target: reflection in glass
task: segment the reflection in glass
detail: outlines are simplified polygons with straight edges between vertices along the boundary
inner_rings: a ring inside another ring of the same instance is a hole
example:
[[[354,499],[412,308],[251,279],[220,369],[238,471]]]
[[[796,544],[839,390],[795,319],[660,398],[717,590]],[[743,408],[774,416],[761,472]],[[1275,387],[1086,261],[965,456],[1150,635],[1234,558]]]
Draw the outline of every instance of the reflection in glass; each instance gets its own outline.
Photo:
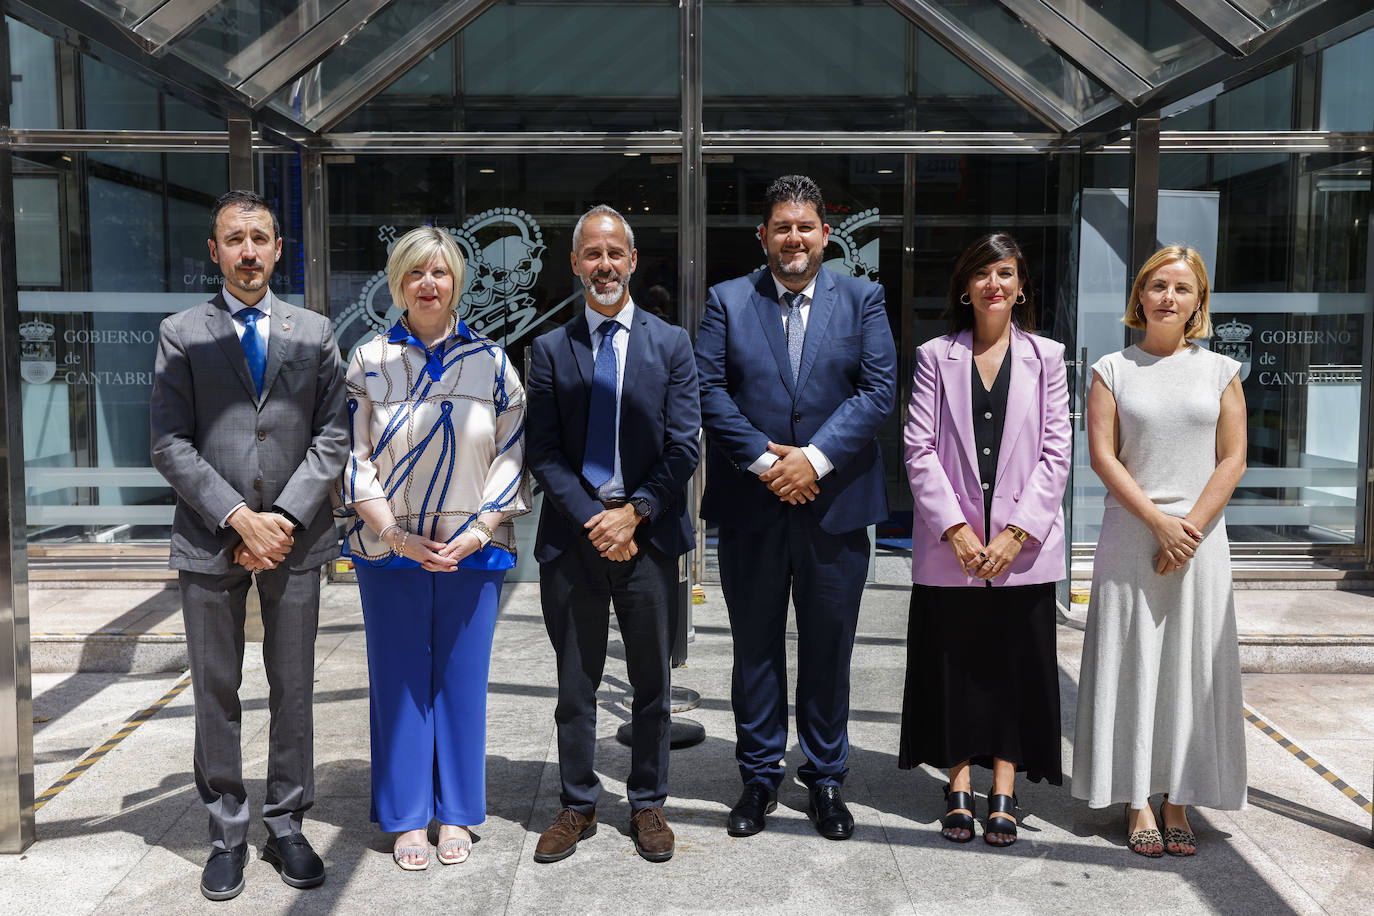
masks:
[[[1321,55],[1321,89],[1319,127],[1323,130],[1361,132],[1374,130],[1374,94],[1368,90],[1368,77],[1374,62],[1374,29],[1370,29],[1324,50]]]
[[[1113,107],[1116,102],[1106,88],[1042,41],[996,0],[963,0],[959,3],[941,4],[941,10],[958,21],[976,45],[979,52],[995,59],[1001,58],[1010,69],[1019,71],[1083,123]]]
[[[346,0],[258,0],[252,4],[218,3],[192,32],[174,44],[175,52],[218,78],[231,83],[240,82],[288,48],[290,44],[341,6]]]
[[[702,13],[704,122],[707,130],[905,130],[908,43],[916,32],[888,3],[875,0],[842,3],[706,2]],[[767,46],[786,49],[786,54],[760,53],[760,36],[767,36]]]
[[[583,294],[568,266],[572,229],[578,217],[594,204],[607,203],[621,211],[634,229],[639,264],[630,286],[634,301],[678,321],[677,161],[661,162],[650,156],[458,156],[358,157],[355,163],[329,165],[331,262],[330,310],[339,342],[345,353],[394,323],[400,313],[391,300],[383,269],[394,239],[417,225],[431,224],[451,229],[468,263],[459,312],[474,330],[495,339],[518,357],[532,338],[577,314]]]
[[[1221,49],[1195,30],[1189,23],[1163,0],[1065,0],[1054,5],[1059,12],[1135,73],[1155,86],[1222,55]]]
[[[341,123],[338,131],[490,131],[557,130],[611,131],[676,129],[680,120],[678,8],[669,0],[642,0],[634,3],[508,2],[494,4],[457,35],[440,46]],[[586,51],[594,46],[615,48],[615,65],[607,65]]]
[[[163,5],[170,0],[82,0],[85,4],[99,11],[103,14],[132,26]]]
[[[24,129],[55,129],[59,127],[55,45],[52,39],[21,23],[6,17],[4,21],[8,31],[9,49],[9,80],[16,90],[10,94],[9,127]]]
[[[1267,28],[1272,28],[1322,4],[1325,0],[1231,0],[1238,6],[1242,7]]]
[[[1167,154],[1162,156],[1159,239],[1189,243],[1200,249],[1211,273],[1214,337],[1204,345],[1241,361],[1249,430],[1248,469],[1226,513],[1231,542],[1356,543],[1363,539],[1365,476],[1360,424],[1370,397],[1364,363],[1370,160],[1351,155],[1317,158],[1282,154]],[[1128,338],[1119,322],[1132,272],[1125,263],[1126,190],[1089,187],[1082,192],[1078,343],[1088,349],[1088,363],[1122,346]],[[1074,542],[1093,542],[1101,515],[1102,488],[1088,466],[1081,432],[1076,439]]]

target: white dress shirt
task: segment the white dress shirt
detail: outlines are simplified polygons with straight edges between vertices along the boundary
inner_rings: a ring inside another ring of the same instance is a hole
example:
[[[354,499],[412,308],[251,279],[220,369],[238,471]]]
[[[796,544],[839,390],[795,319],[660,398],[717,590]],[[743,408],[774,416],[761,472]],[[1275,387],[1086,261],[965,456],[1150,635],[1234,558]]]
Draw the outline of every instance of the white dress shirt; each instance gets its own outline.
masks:
[[[808,443],[802,450],[820,479],[833,470],[833,464],[817,446]],[[814,294],[816,279],[814,278],[800,293],[800,314],[804,332],[809,319],[809,313]],[[771,452],[766,451],[747,468],[750,472],[760,475],[773,466],[781,457]],[[783,300],[783,294],[791,292],[773,275],[785,332],[789,307]]]
[[[619,450],[619,433],[621,413],[621,402],[629,334],[631,330],[635,305],[628,297],[625,305],[611,320],[617,321],[623,328],[612,337],[612,345],[616,359],[616,413],[614,426],[615,434],[613,472],[611,478],[597,491],[601,499],[624,498],[626,494]],[[599,329],[608,318],[587,305],[584,298],[584,315],[589,327],[594,366],[603,339]]]
[[[262,314],[255,327],[261,342],[263,352],[266,353],[270,332],[270,321],[265,319],[270,319],[273,295],[269,288],[262,298],[254,307]],[[234,319],[233,324],[236,335],[241,343],[247,326],[245,322],[238,317],[239,312],[245,308],[249,307],[231,294],[226,287],[222,290],[222,294]]]

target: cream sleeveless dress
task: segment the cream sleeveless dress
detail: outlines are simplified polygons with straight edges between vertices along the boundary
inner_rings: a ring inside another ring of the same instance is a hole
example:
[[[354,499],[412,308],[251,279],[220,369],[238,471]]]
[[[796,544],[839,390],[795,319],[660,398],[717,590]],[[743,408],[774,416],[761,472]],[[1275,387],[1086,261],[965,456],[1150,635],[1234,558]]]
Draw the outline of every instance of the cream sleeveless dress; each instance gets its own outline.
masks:
[[[1082,656],[1072,774],[1072,793],[1096,808],[1126,802],[1143,808],[1149,795],[1167,792],[1172,803],[1232,810],[1245,806],[1247,785],[1241,686],[1229,549],[1223,515],[1207,528],[1196,554],[1181,573],[1155,574],[1152,559],[1160,548],[1146,526],[1108,495],[1096,554],[1086,636]],[[1241,366],[1236,361],[1194,345],[1170,357],[1154,357],[1134,346],[1102,358],[1092,368],[1115,396],[1120,430],[1119,459],[1160,510],[1181,518],[1189,512],[1216,466],[1216,431],[1221,395]]]

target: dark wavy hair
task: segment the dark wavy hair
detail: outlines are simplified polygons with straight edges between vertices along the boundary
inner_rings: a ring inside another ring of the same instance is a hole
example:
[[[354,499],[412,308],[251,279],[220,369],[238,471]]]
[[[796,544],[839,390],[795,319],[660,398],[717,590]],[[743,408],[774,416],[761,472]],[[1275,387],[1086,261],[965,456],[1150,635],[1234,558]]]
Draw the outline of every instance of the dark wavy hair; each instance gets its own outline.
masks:
[[[1027,333],[1034,331],[1034,307],[1027,261],[1018,243],[1008,233],[996,232],[976,239],[960,256],[951,275],[947,304],[944,315],[950,335],[974,328],[974,315],[972,305],[960,301],[967,291],[971,277],[978,269],[1001,260],[1014,259],[1024,301],[1013,305],[1012,320],[1016,327]]]
[[[221,211],[229,207],[252,211],[265,211],[271,218],[273,227],[274,239],[281,237],[280,225],[276,215],[263,197],[251,191],[243,190],[230,190],[219,197],[213,205],[209,218],[209,239],[216,240],[217,221]]]
[[[810,177],[799,175],[786,175],[778,178],[770,184],[765,193],[762,210],[763,226],[767,226],[776,205],[786,203],[801,205],[809,204],[815,207],[818,216],[823,224],[827,219],[822,191]]]

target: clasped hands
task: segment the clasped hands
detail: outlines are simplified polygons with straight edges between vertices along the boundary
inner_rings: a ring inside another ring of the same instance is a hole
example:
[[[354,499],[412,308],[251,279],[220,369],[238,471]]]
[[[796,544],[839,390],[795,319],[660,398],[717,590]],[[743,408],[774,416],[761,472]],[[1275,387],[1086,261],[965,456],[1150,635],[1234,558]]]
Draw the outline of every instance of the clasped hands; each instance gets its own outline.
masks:
[[[256,512],[245,505],[237,508],[228,518],[228,523],[243,539],[234,552],[234,562],[251,572],[257,572],[273,569],[283,561],[292,548],[294,526],[289,519],[277,512]]]
[[[981,579],[990,580],[1004,573],[1019,554],[1023,546],[1009,530],[1003,530],[984,546],[966,523],[959,523],[946,531],[945,535],[960,565],[968,575]]]
[[[632,504],[627,503],[620,507],[602,510],[587,521],[584,526],[588,531],[589,540],[602,557],[615,562],[624,562],[634,557],[638,551],[633,535],[641,519]]]
[[[784,502],[794,505],[798,505],[814,500],[819,492],[817,472],[801,447],[777,444],[770,441],[766,444],[768,452],[780,456],[778,460],[758,477],[768,488]]]
[[[481,549],[483,543],[475,533],[465,532],[449,542],[436,541],[417,534],[405,532],[398,527],[391,527],[388,533],[387,543],[396,554],[415,561],[425,570],[433,572],[454,572],[462,560]]]
[[[1159,512],[1149,527],[1161,549],[1151,558],[1155,572],[1164,575],[1183,570],[1203,540],[1203,533],[1187,518],[1179,518]]]

